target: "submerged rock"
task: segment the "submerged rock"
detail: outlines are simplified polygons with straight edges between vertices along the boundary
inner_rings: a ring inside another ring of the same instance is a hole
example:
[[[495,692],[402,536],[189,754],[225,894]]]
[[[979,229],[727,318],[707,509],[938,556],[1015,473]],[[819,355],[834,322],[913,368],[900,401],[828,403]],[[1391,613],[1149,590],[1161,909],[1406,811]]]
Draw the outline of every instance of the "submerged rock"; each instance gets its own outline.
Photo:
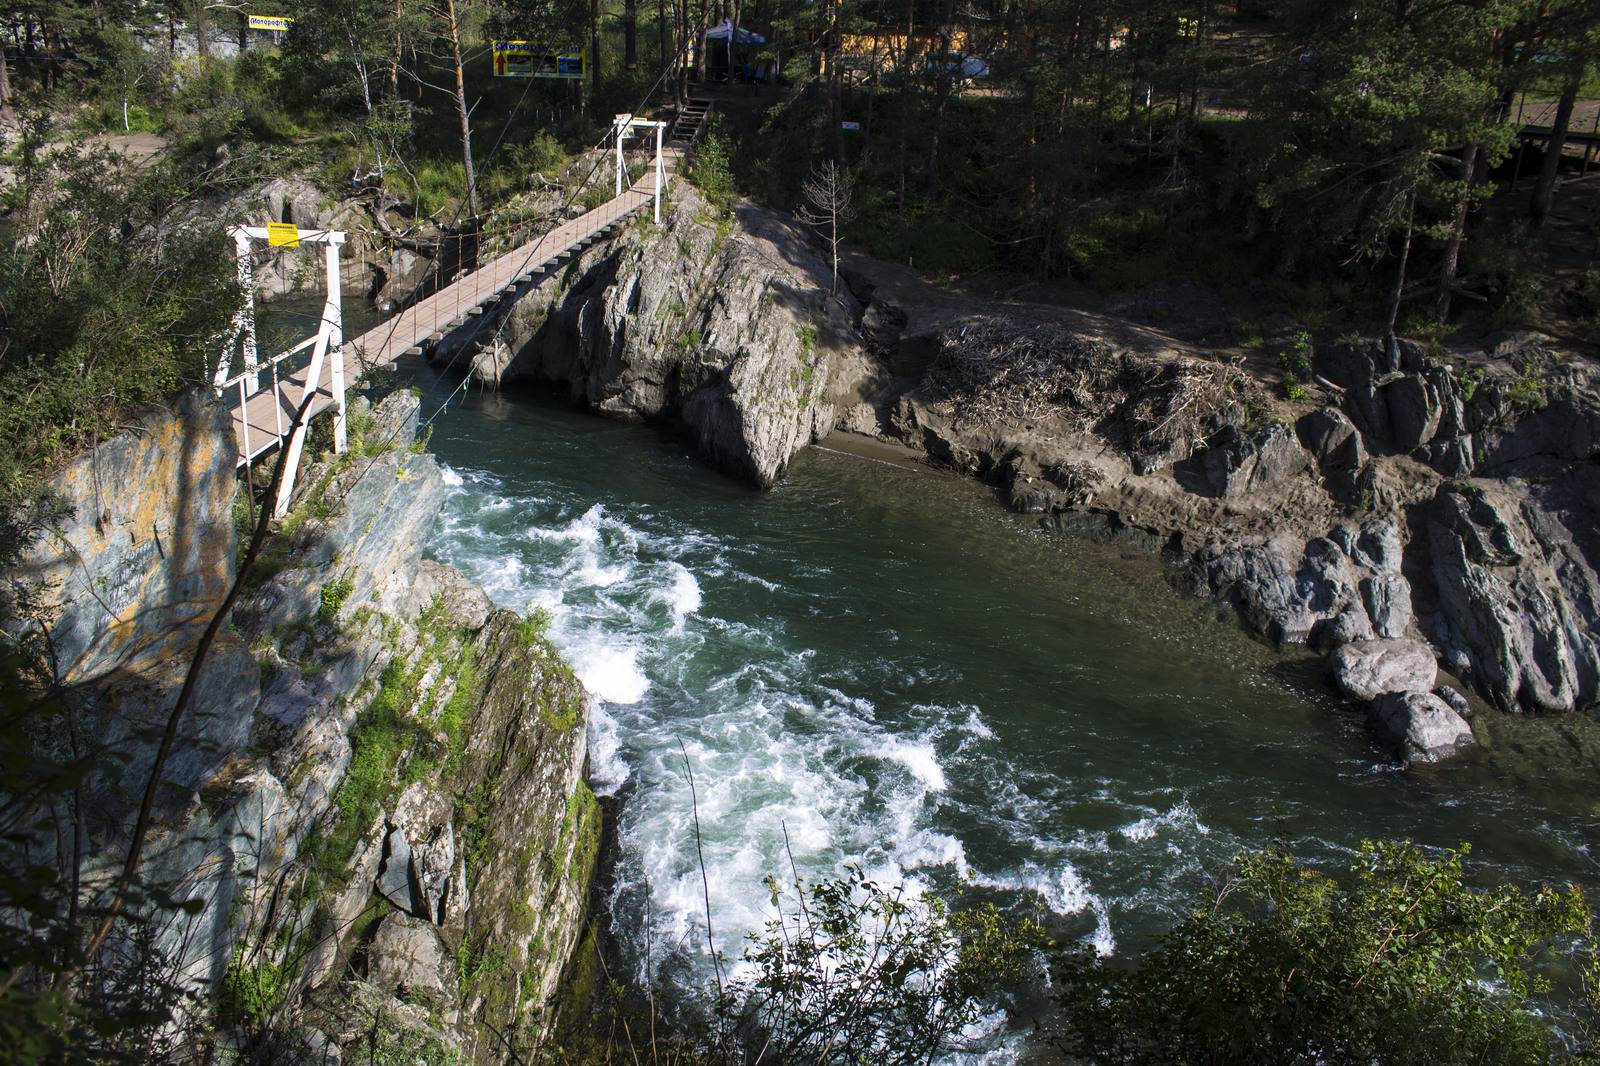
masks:
[[[1331,658],[1336,684],[1351,698],[1362,701],[1371,701],[1386,693],[1431,693],[1437,677],[1437,664],[1431,651],[1425,645],[1403,640],[1369,640],[1345,644],[1334,651]]]
[[[1477,743],[1470,726],[1465,719],[1444,700],[1428,691],[1395,691],[1380,694],[1372,703],[1372,722],[1379,735],[1397,746],[1402,762],[1436,762],[1453,756]]]

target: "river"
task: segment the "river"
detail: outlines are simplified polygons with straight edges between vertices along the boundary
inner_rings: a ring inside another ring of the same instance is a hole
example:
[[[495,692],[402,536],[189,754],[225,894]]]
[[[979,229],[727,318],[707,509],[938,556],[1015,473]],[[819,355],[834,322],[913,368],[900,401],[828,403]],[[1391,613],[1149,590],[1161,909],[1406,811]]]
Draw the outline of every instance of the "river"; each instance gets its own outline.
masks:
[[[609,905],[635,979],[650,980],[667,964],[705,975],[705,902],[693,828],[696,799],[716,944],[734,957],[770,916],[765,875],[828,876],[855,862],[877,879],[947,893],[965,884],[1001,901],[1042,900],[1054,931],[1109,952],[1136,952],[1186,910],[1238,850],[1277,844],[1335,865],[1367,838],[1409,838],[1433,847],[1471,843],[1474,875],[1483,880],[1600,879],[1592,844],[1600,825],[1593,770],[1562,763],[1563,746],[1594,744],[1588,719],[1505,724],[1491,734],[1493,752],[1446,770],[1399,772],[1318,679],[1315,660],[1266,648],[1164,582],[1159,561],[1044,533],[973,483],[811,448],[774,492],[756,493],[713,472],[680,437],[573,412],[541,399],[457,393],[447,410],[437,407],[454,386],[411,366],[433,415],[431,444],[454,487],[429,552],[463,569],[503,607],[552,611],[552,635],[596,698],[591,755],[596,789],[622,797],[618,878]]]

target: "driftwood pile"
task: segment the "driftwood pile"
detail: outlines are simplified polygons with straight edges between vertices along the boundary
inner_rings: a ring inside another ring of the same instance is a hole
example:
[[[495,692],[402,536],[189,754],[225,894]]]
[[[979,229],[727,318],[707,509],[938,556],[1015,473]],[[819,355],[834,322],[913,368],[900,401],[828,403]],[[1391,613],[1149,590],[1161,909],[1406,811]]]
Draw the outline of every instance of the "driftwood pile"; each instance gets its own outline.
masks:
[[[924,384],[930,399],[950,403],[957,425],[970,426],[1006,420],[1064,417],[1080,432],[1096,432],[1131,452],[1185,457],[1222,426],[1245,424],[1249,407],[1263,403],[1261,387],[1236,364],[1189,358],[1141,359],[1119,352],[1103,340],[1086,337],[1059,323],[977,318],[950,327],[940,336],[940,351]]]

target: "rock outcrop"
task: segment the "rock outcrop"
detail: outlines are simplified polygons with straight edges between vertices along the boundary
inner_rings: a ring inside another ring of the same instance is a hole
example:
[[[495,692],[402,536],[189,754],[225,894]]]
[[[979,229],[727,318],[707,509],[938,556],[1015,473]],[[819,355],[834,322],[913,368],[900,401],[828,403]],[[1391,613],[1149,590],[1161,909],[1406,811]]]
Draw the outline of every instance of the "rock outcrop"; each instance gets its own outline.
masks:
[[[1231,605],[1245,626],[1271,640],[1332,650],[1374,640],[1435,646],[1446,667],[1502,709],[1563,713],[1600,701],[1600,396],[1600,372],[1584,360],[1556,355],[1539,335],[1519,335],[1480,353],[1440,353],[1408,341],[1301,343],[1312,360],[1288,405],[1220,358],[1150,329],[1089,312],[1036,305],[1009,305],[933,290],[908,270],[855,257],[848,275],[864,303],[862,326],[877,364],[855,402],[840,406],[843,429],[893,438],[943,464],[998,483],[1011,505],[1054,529],[1163,553],[1178,587]],[[1444,719],[1431,699],[1389,702],[1374,722],[1415,758],[1453,754],[1464,718]],[[1188,332],[1216,340],[1227,330],[1210,321]],[[1351,696],[1369,703],[1386,690],[1361,684]],[[1168,283],[1154,290],[1157,305],[1185,287]],[[1428,695],[1433,680],[1399,690]],[[1135,299],[1129,313],[1155,313]]]
[[[456,338],[432,352],[435,363],[460,366],[485,385],[540,383],[597,413],[628,420],[667,420],[685,427],[715,464],[764,488],[781,479],[795,451],[832,431],[837,369],[862,347],[856,327],[862,312],[847,288],[830,297],[831,271],[802,226],[775,212],[742,202],[723,220],[686,184],[680,183],[660,226],[632,223],[619,236],[586,250],[550,277],[538,279],[472,336]]]
[[[494,605],[456,570],[420,557],[446,489],[434,458],[415,447],[417,399],[400,392],[352,422],[369,427],[346,453],[303,468],[293,508],[208,656],[163,779],[141,877],[191,909],[131,914],[156,942],[139,947],[201,994],[248,979],[241,968],[272,968],[273,1010],[295,1055],[377,1054],[382,1047],[451,1048],[471,1062],[502,1063],[528,1051],[550,1021],[546,1010],[583,930],[599,839],[599,807],[585,783],[587,696],[566,663],[528,622]],[[105,883],[120,863],[160,730],[188,668],[196,638],[233,584],[235,452],[227,410],[196,396],[71,464],[53,484],[77,511],[5,578],[11,602],[31,609],[7,622],[12,638],[47,632],[60,678],[72,680],[84,727],[117,755],[88,783],[84,884]],[[379,902],[394,911],[363,935]]]

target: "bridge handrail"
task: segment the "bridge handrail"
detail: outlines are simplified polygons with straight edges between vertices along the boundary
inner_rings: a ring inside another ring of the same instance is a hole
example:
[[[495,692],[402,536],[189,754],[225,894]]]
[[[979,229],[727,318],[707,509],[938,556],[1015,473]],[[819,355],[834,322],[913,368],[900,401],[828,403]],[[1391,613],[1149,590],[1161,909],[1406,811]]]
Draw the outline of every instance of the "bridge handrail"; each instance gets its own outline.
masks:
[[[219,392],[239,382],[247,377],[251,377],[293,355],[312,347],[318,339],[318,335],[313,335],[285,351],[225,380],[216,387]]]

